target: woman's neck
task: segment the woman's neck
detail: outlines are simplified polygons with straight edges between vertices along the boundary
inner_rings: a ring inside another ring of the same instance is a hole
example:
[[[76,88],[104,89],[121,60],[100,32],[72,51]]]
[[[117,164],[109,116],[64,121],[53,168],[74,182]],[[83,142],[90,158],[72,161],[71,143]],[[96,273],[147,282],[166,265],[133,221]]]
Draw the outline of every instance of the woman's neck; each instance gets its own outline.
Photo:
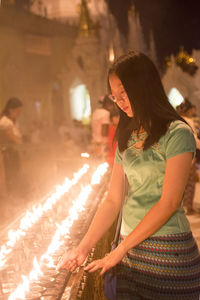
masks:
[[[8,115],[4,115],[14,123],[16,122],[16,120],[10,116]]]

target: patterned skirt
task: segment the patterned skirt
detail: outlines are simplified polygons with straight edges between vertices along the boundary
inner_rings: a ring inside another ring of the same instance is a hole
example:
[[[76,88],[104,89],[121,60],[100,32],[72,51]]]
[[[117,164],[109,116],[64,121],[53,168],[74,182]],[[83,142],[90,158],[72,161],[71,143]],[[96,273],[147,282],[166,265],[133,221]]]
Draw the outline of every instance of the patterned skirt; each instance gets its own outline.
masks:
[[[200,257],[198,248],[191,232],[185,233],[155,237],[150,237],[137,246],[131,249],[124,258],[121,263],[117,265],[117,300],[200,300]],[[124,240],[122,236],[120,240]]]

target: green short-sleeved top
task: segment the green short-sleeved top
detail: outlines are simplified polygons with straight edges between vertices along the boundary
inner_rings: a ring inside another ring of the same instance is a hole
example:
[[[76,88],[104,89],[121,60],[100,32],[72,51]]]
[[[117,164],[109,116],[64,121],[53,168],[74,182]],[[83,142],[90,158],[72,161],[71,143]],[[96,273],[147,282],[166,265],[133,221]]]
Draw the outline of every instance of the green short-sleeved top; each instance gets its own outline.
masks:
[[[115,163],[123,165],[129,184],[128,196],[123,208],[121,234],[126,236],[136,227],[153,205],[159,200],[161,196],[167,159],[182,153],[189,152],[195,153],[196,149],[196,143],[191,128],[185,123],[179,120],[176,120],[171,123],[165,135],[160,138],[159,142],[155,144],[146,150],[136,148],[138,142],[141,142],[146,137],[145,133],[137,135],[138,134],[133,133],[128,142],[128,147],[122,154],[117,147],[115,158]],[[190,231],[190,226],[181,203],[178,209],[170,218],[153,236],[159,236]]]

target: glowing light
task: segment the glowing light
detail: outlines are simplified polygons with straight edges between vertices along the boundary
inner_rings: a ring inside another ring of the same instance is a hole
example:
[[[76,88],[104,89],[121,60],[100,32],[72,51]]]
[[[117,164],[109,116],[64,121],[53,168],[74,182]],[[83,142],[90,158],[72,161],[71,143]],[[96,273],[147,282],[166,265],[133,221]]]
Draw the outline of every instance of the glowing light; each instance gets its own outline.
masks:
[[[73,87],[70,90],[70,105],[71,115],[73,119],[81,121],[85,121],[90,118],[91,114],[91,109],[89,92],[84,84],[80,84]]]
[[[183,97],[180,93],[176,88],[172,88],[169,93],[168,97],[171,104],[174,108],[182,103],[184,99]]]
[[[89,158],[91,156],[87,153],[81,153],[81,157],[85,158]]]
[[[10,295],[9,300],[24,299],[25,299],[26,292],[29,292],[29,286],[30,282],[26,276],[22,276],[22,280],[23,280],[22,284],[19,285],[13,294]]]
[[[88,186],[83,187],[76,200],[74,201],[72,206],[69,211],[69,215],[60,224],[56,224],[57,229],[47,250],[45,254],[41,256],[40,261],[42,263],[47,262],[47,266],[53,268],[57,268],[54,264],[53,258],[52,256],[59,248],[64,242],[64,237],[70,239],[70,230],[75,220],[77,220],[80,212],[84,211],[86,202],[88,198],[92,191],[92,185],[95,185],[101,182],[98,180],[106,173],[108,168],[108,164],[104,163],[97,168],[93,175],[91,180],[91,184],[86,185]],[[34,257],[33,265],[33,269],[30,273],[28,277],[22,276],[23,283],[18,286],[14,292],[10,295],[9,300],[26,299],[26,292],[30,291],[29,290],[31,280],[37,280],[39,276],[43,275],[43,274],[37,261]]]
[[[109,50],[109,60],[111,63],[115,60],[115,56],[113,46],[111,43]]]
[[[34,268],[33,269],[30,273],[29,275],[29,279],[30,281],[37,280],[38,280],[39,275],[42,276],[40,275],[44,275],[43,274],[38,263],[36,258],[34,258],[33,263]]]
[[[76,219],[77,221],[80,212],[84,210],[84,206],[88,197],[92,190],[92,186],[88,185],[87,186],[83,188],[76,201],[74,201],[73,205],[69,211],[69,215],[66,219],[62,221],[61,225],[59,225],[57,230],[53,238],[51,243],[48,248],[47,253],[42,256],[41,260],[48,260],[50,263],[52,260],[51,255],[56,252],[59,248],[64,242],[63,240],[63,236],[65,236],[65,238],[69,237],[70,229],[73,224]]]
[[[100,183],[101,178],[106,172],[108,168],[108,163],[103,163],[105,164],[101,164],[97,169],[97,171],[93,174],[91,182],[92,185],[95,185]]]
[[[190,64],[191,63],[195,61],[194,60],[191,56],[188,60]]]
[[[31,281],[36,280],[38,280],[39,276],[43,275],[43,274],[38,263],[36,258],[34,258],[33,263],[33,268],[28,277],[22,275],[22,279],[23,281],[9,297],[8,300],[25,299],[26,295],[26,293],[30,291],[30,285]]]
[[[3,245],[0,249],[0,267],[1,267],[5,264],[7,259],[6,257],[12,250],[15,245],[21,238],[21,237],[25,236],[27,231],[40,219],[44,212],[45,212],[51,209],[56,202],[61,199],[62,196],[68,192],[71,187],[78,183],[78,182],[83,175],[87,172],[89,168],[89,164],[85,164],[77,173],[74,173],[74,176],[72,180],[67,179],[66,177],[64,184],[56,187],[56,191],[50,195],[50,197],[46,199],[45,203],[44,204],[40,204],[36,207],[33,207],[31,211],[27,211],[25,215],[21,220],[20,222],[19,229],[15,231],[11,229],[8,233],[8,240],[5,245]]]

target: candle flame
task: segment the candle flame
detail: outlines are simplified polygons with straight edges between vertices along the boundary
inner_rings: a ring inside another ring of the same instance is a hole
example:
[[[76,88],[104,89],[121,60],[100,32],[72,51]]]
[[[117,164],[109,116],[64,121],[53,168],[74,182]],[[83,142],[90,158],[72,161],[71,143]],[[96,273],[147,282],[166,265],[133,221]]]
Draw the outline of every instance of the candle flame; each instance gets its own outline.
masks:
[[[88,158],[91,156],[87,153],[81,153],[81,157]]]
[[[113,63],[115,59],[115,55],[113,46],[111,43],[109,50],[109,60],[112,64]]]
[[[43,274],[41,270],[38,262],[36,258],[36,256],[33,261],[33,265],[34,267],[32,271],[30,272],[29,276],[29,280],[31,281],[38,280],[39,274],[40,276],[43,275]]]
[[[97,169],[97,171],[93,174],[91,184],[94,185],[99,184],[101,180],[101,178],[106,172],[108,168],[108,163],[103,163],[105,164],[101,164]]]

